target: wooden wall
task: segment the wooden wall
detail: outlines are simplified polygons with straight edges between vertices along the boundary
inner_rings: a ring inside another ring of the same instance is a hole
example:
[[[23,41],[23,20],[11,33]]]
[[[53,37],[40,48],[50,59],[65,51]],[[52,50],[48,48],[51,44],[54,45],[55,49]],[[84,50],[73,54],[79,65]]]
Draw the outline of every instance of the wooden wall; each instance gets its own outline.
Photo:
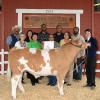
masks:
[[[17,19],[16,9],[26,9],[24,8],[29,9],[83,9],[84,12],[83,13],[81,16],[81,34],[83,35],[85,29],[88,28],[93,28],[94,32],[94,36],[97,38],[99,50],[98,48],[99,52],[100,50],[100,38],[99,40],[100,34],[100,13],[94,13],[93,10],[93,0],[3,0],[2,7],[3,5],[2,12],[3,13],[0,13],[0,34],[1,38],[0,41],[0,49],[3,48],[6,50],[7,50],[6,39],[9,34],[10,34],[12,26],[16,24],[17,24],[18,18]],[[35,31],[39,31],[41,29],[32,29]],[[97,65],[100,70],[100,64]],[[56,29],[52,30],[52,32],[56,31],[54,30]],[[47,29],[50,30],[52,29]]]

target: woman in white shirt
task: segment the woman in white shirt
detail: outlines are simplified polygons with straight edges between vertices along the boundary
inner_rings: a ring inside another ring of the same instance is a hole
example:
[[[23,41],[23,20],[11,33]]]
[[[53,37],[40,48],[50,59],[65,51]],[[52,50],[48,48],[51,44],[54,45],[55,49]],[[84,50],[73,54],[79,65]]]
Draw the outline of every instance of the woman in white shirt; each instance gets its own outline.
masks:
[[[15,44],[15,47],[18,49],[22,49],[26,47],[27,47],[27,42],[25,42],[26,35],[25,34],[21,32],[19,35],[19,42],[18,40]]]

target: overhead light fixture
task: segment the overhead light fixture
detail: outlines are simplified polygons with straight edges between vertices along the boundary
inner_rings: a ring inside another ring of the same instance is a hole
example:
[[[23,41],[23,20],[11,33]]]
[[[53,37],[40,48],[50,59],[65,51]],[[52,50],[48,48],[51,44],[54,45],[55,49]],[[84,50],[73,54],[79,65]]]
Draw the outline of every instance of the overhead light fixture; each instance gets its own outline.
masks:
[[[98,4],[94,4],[94,6],[100,6],[100,3],[96,3]]]

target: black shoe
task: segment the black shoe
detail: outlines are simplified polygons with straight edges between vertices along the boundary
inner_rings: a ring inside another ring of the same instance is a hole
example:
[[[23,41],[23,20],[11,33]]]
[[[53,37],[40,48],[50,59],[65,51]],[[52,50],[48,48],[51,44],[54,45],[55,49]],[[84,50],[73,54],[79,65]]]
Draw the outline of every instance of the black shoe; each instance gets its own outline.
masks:
[[[39,83],[38,79],[35,79],[35,83],[38,83],[39,85]]]
[[[89,87],[91,86],[87,84],[82,87]]]
[[[35,83],[32,83],[32,86],[35,86]]]
[[[23,82],[22,80],[22,84],[25,84],[24,80]]]
[[[51,85],[49,82],[47,85]]]

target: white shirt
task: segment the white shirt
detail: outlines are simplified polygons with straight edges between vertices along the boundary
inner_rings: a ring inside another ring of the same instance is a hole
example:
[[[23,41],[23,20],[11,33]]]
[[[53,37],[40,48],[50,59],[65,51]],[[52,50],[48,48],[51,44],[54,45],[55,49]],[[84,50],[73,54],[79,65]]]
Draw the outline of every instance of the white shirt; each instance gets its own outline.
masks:
[[[87,41],[89,41],[91,37],[89,37],[88,36]]]
[[[20,41],[18,41],[15,43],[15,47],[18,49],[22,49],[26,47],[27,46],[27,42],[24,43],[24,45],[21,45]]]

